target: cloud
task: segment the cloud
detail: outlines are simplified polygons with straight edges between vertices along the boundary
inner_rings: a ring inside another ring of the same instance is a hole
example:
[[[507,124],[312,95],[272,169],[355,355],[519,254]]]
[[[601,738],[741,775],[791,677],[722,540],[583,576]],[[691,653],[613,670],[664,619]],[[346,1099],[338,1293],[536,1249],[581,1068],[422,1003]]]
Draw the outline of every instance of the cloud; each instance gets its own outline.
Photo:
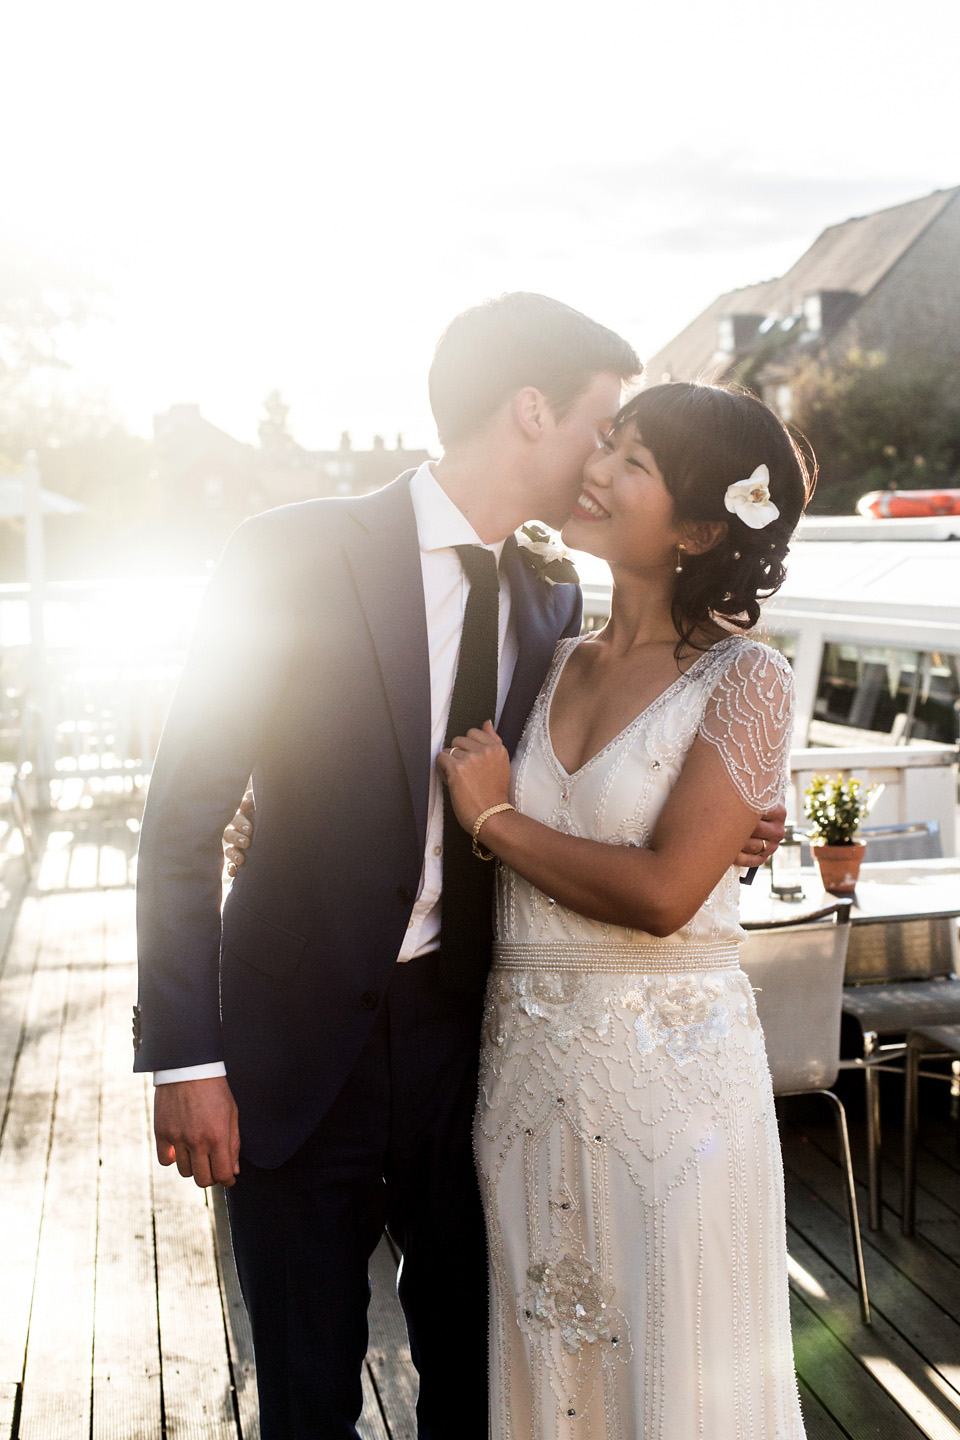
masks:
[[[515,237],[517,225],[537,231],[551,230],[554,245],[603,238],[610,248],[652,254],[663,252],[698,254],[750,249],[792,239],[804,244],[826,225],[920,196],[935,187],[928,177],[817,176],[759,169],[734,152],[714,157],[680,150],[649,161],[622,164],[569,165],[533,178],[472,190],[469,206],[486,215],[487,244],[492,230]]]

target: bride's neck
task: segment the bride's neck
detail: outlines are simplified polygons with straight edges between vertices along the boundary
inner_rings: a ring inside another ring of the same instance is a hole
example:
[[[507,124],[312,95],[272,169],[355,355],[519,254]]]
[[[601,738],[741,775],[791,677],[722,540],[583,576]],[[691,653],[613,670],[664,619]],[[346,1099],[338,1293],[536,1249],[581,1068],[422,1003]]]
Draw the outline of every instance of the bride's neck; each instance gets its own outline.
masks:
[[[658,569],[641,572],[614,571],[610,618],[604,630],[604,640],[616,651],[625,652],[638,647],[660,643],[676,644],[678,637],[671,613],[671,604],[674,586],[674,576]]]

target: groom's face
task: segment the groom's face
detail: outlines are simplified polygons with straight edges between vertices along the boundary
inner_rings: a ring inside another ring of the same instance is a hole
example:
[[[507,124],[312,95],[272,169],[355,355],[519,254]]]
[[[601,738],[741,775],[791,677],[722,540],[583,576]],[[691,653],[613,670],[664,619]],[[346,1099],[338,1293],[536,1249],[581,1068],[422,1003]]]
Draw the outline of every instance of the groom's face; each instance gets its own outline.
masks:
[[[543,455],[543,481],[536,518],[555,529],[560,529],[568,517],[580,493],[584,466],[595,452],[602,436],[607,433],[621,403],[621,380],[619,376],[603,373],[597,375],[572,405],[564,417],[556,422],[549,438],[547,451]]]

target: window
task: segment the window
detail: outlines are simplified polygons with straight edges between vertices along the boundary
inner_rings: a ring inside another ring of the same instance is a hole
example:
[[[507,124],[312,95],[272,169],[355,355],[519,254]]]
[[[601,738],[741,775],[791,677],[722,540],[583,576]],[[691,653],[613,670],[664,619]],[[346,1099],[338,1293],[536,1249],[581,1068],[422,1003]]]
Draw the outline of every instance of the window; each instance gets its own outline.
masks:
[[[954,655],[842,643],[825,644],[809,742],[816,745],[828,739],[822,727],[841,726],[863,733],[865,742],[902,744],[917,740],[955,743],[960,732],[960,657]]]

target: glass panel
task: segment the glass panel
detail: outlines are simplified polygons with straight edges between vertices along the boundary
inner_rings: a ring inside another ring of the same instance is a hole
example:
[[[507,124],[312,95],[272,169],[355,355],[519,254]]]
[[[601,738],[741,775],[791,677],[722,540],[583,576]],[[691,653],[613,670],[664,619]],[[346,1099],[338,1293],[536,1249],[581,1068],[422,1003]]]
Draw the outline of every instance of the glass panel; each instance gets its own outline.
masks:
[[[951,744],[957,740],[960,717],[960,667],[957,656],[917,652],[890,647],[862,646],[846,643],[827,643],[824,648],[814,713],[817,721],[848,727],[883,741],[901,743],[919,739]]]

